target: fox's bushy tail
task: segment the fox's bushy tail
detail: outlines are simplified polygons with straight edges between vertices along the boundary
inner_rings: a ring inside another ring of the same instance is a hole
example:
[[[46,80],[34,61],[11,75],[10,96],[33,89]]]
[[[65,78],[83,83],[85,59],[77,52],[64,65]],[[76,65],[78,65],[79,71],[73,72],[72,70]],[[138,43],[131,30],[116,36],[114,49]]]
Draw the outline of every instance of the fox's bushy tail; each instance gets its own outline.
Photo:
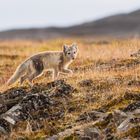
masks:
[[[7,85],[10,85],[17,81],[24,73],[25,71],[25,66],[26,65],[22,64],[18,66],[15,72],[9,80],[8,79]]]

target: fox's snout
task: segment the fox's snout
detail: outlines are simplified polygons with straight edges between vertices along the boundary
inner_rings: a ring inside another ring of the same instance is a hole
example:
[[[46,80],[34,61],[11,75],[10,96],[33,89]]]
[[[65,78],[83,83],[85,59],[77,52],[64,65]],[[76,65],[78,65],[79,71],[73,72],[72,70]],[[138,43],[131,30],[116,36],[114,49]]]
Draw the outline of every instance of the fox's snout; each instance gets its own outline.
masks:
[[[76,57],[72,57],[73,61],[75,58]]]

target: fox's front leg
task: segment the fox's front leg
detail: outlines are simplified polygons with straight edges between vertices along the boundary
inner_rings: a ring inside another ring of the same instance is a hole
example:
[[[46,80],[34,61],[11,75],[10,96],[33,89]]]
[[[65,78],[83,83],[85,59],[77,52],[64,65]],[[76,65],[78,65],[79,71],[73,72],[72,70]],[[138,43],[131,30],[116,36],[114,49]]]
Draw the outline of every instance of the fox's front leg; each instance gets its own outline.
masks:
[[[61,72],[64,73],[69,74],[73,74],[73,71],[69,69],[65,68],[64,69],[63,68]]]
[[[53,80],[57,80],[59,73],[58,69],[54,69],[53,72],[52,80],[53,78]]]

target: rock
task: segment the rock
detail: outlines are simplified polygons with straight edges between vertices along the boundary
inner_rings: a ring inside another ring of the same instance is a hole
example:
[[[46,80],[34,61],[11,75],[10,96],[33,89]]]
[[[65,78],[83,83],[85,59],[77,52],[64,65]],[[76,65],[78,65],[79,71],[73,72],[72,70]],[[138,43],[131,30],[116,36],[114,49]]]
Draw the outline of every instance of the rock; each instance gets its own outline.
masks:
[[[127,131],[127,129],[131,127],[129,121],[130,123],[130,119],[128,118],[125,120],[118,126],[117,131],[121,133],[125,131]]]
[[[53,136],[49,138],[46,138],[46,140],[59,140],[58,136],[56,135]]]
[[[135,101],[137,102],[134,102],[130,104],[125,108],[122,110],[125,112],[131,112],[137,109],[140,109],[140,101]]]
[[[92,140],[98,140],[103,139],[103,136],[101,132],[98,128],[94,127],[93,128],[91,127],[89,128],[84,129],[84,135],[90,137],[91,139]]]
[[[126,131],[122,131],[118,133],[121,137],[127,137],[136,138],[140,138],[140,132],[139,134],[140,130],[140,125],[134,125],[130,127],[129,125],[129,127],[124,130]]]
[[[0,121],[0,134],[8,134],[6,133],[11,132],[11,124],[5,120],[1,118]]]
[[[135,137],[136,136],[140,136],[139,134],[140,130],[140,117],[130,116],[131,117],[127,116],[129,117],[121,123],[118,127],[117,129],[117,133],[120,134],[127,135]]]
[[[35,110],[36,111],[39,111],[41,109],[45,109],[52,105],[53,104],[49,97],[47,96],[49,95],[43,94],[30,94],[26,95],[20,103],[14,106],[4,114],[2,116],[3,120],[4,118],[5,120],[13,125],[15,125],[17,122],[25,120],[34,118],[33,114]]]
[[[132,114],[134,113],[136,116],[139,115],[140,115],[140,109],[137,109],[133,111]],[[130,113],[131,113],[131,112],[130,111]]]
[[[3,99],[7,99],[5,100],[10,99],[15,99],[17,97],[21,97],[22,95],[22,97],[26,95],[26,93],[27,93],[25,88],[11,88],[13,89],[8,89],[10,90],[6,91],[3,93],[2,94]]]
[[[63,80],[60,80],[49,83],[47,86],[41,85],[35,85],[32,89],[27,91],[23,88],[11,89],[1,94],[0,103],[0,109],[2,110],[0,116],[0,132],[5,133],[9,133],[13,127],[14,126],[20,122],[24,121],[26,120],[30,125],[30,129],[31,131],[35,131],[44,127],[43,120],[47,118],[49,120],[59,119],[63,117],[64,115],[64,108],[62,103],[62,99],[70,96],[74,89],[73,87],[72,87]],[[61,97],[61,100],[58,100],[59,97]],[[65,104],[67,103],[66,101]]]
[[[119,110],[115,110],[113,113],[115,123],[117,126],[121,124],[128,116],[129,115],[124,112]]]
[[[79,85],[83,87],[88,86],[88,87],[93,85],[93,81],[90,79],[85,79],[87,80],[83,80],[79,82]]]
[[[88,112],[86,112],[80,115],[76,121],[90,120],[94,120],[94,121],[98,119],[102,116],[104,115],[104,113],[96,111],[92,110],[94,111]]]
[[[15,89],[11,89],[1,94],[0,95],[0,114],[4,113],[5,112],[11,108],[12,106],[16,105],[19,101],[23,99],[24,95],[25,97],[27,93],[25,89],[19,88]]]

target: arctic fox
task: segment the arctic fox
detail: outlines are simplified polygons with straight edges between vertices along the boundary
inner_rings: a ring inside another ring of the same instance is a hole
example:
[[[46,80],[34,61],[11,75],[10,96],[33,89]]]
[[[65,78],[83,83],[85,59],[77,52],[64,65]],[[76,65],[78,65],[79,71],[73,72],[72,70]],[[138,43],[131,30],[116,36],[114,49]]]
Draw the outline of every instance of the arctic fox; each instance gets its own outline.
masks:
[[[7,85],[10,85],[14,83],[19,79],[20,79],[20,84],[22,84],[26,79],[28,80],[30,85],[33,86],[33,79],[34,79],[42,74],[43,70],[52,70],[53,72],[53,80],[57,79],[59,73],[65,73],[69,74],[70,72],[72,75],[72,70],[68,69],[68,67],[73,61],[76,57],[78,52],[78,48],[76,44],[73,44],[69,46],[68,45],[64,45],[62,51],[50,51],[42,52],[32,56],[26,60],[21,64],[18,66],[15,72],[12,77],[8,80]]]

